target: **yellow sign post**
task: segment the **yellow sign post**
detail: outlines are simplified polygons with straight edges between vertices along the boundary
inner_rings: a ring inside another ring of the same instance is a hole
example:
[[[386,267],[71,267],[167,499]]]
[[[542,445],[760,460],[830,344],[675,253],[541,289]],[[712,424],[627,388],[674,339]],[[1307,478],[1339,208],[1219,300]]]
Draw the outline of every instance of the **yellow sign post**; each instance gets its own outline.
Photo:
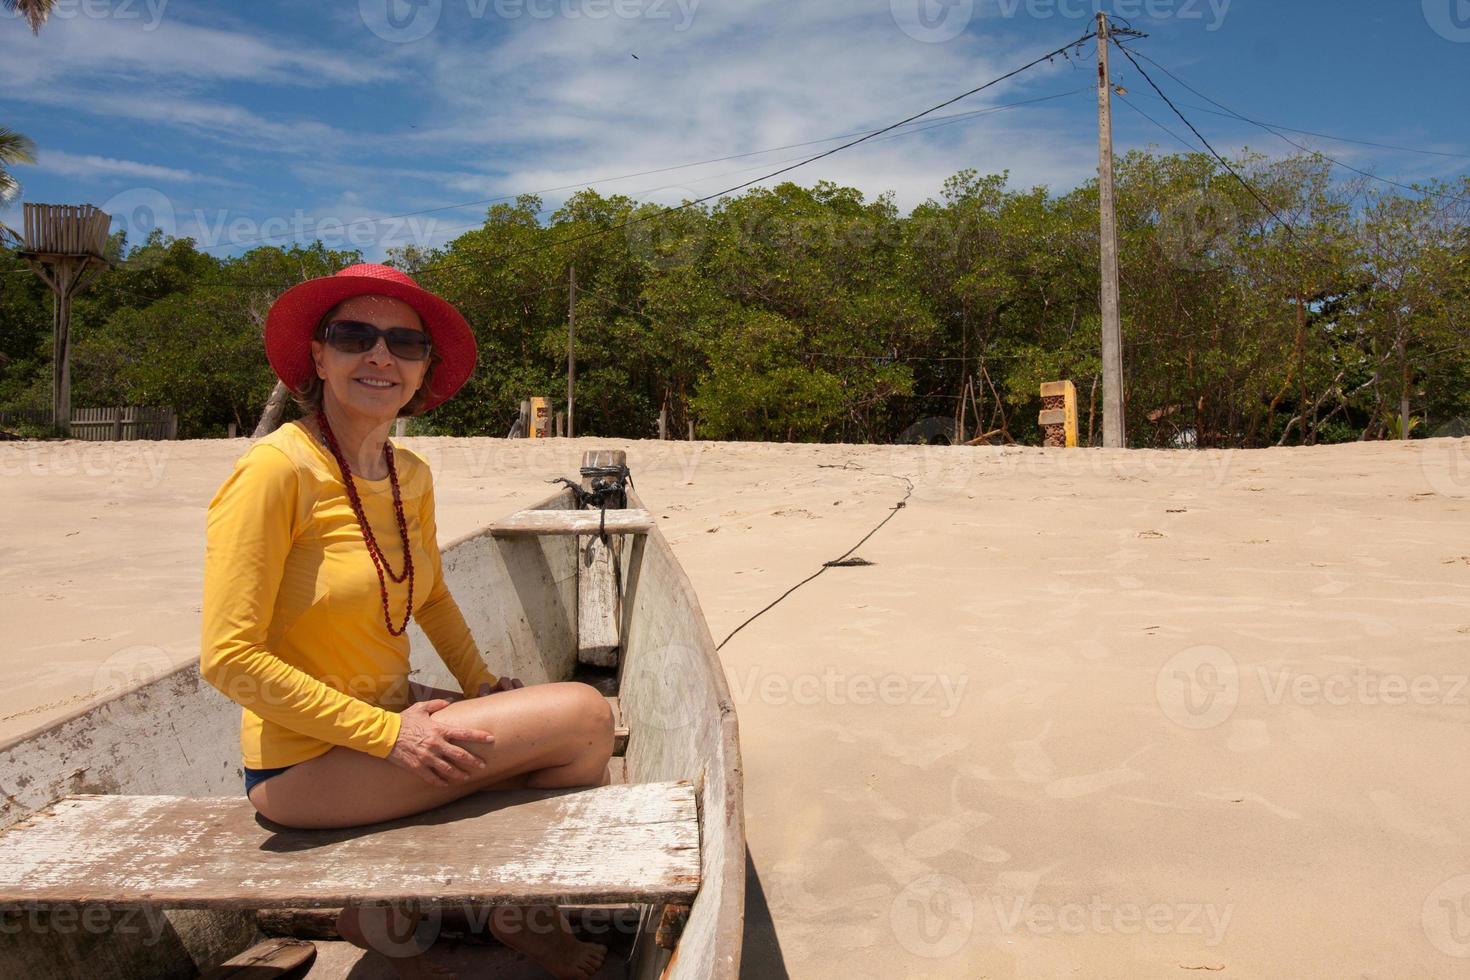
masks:
[[[1038,417],[1044,436],[1044,446],[1054,448],[1074,448],[1078,446],[1078,430],[1075,386],[1069,380],[1042,383],[1040,390],[1043,408]]]
[[[529,432],[529,438],[548,438],[551,434],[551,410],[550,401],[547,397],[534,396],[530,399],[531,405],[531,420]]]

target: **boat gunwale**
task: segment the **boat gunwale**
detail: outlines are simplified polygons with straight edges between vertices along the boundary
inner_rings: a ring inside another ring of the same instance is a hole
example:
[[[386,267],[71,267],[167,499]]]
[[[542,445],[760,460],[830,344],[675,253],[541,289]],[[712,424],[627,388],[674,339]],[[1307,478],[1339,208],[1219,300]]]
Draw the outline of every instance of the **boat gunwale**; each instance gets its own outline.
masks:
[[[739,975],[744,936],[746,869],[746,844],[743,802],[743,769],[739,741],[738,717],[721,660],[697,593],[685,570],[656,521],[644,539],[663,549],[677,584],[682,588],[697,622],[700,652],[711,677],[719,713],[719,741],[724,773],[724,802],[721,827],[738,846],[726,850],[721,870],[720,905],[716,912],[715,948],[713,952],[711,977],[717,980],[736,980]],[[641,497],[631,488],[628,492],[629,502],[644,505]],[[701,835],[710,824],[711,816],[707,810],[702,814]],[[738,929],[728,929],[729,923],[738,923]]]

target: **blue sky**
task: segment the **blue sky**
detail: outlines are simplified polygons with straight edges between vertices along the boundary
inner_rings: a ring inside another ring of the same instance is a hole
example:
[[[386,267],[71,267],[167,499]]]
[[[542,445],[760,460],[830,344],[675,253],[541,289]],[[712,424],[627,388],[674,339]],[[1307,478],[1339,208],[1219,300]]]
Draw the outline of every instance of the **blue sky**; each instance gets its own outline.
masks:
[[[21,200],[103,205],[135,241],[152,225],[195,238],[216,254],[235,254],[260,241],[324,240],[378,258],[389,245],[442,243],[482,218],[488,198],[540,191],[550,211],[580,183],[665,203],[710,193],[832,144],[790,149],[620,180],[608,178],[874,129],[974,87],[1090,30],[1095,0],[343,0],[307,4],[289,0],[64,0],[39,37],[0,14],[0,123],[29,135],[41,149],[39,165],[16,168],[24,194],[0,209],[0,219],[15,227]],[[1296,137],[1366,171],[1407,182],[1470,172],[1470,0],[1104,0],[1151,37],[1134,44],[1206,94],[1254,118],[1300,129],[1439,152],[1440,156]],[[1011,172],[1013,185],[1069,189],[1096,174],[1096,132],[1091,70],[1057,59],[943,113],[1056,97],[857,147],[790,175],[804,184],[824,178],[895,195],[904,209],[938,194],[944,178],[964,167]],[[1219,150],[1289,151],[1280,140],[1237,121],[1185,108]],[[1179,145],[1123,104],[1116,105],[1118,148]],[[1115,58],[1118,79],[1138,107],[1188,136],[1129,66]],[[1152,74],[1184,107],[1205,105],[1158,72]]]

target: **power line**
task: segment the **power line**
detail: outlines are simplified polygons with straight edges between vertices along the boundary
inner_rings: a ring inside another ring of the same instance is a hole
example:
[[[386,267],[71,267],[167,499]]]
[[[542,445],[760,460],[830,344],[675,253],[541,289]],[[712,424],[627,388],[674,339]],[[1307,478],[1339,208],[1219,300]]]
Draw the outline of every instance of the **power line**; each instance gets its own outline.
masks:
[[[1287,126],[1277,123],[1262,123],[1246,119],[1256,125],[1274,130],[1281,130],[1337,142],[1348,143],[1395,151],[1457,159],[1470,160],[1470,154],[1454,153],[1333,135]],[[1187,108],[1217,116],[1241,119],[1245,118],[1237,113],[1181,103]],[[1136,53],[1157,65],[1153,59],[1147,59],[1141,51]]]
[[[1132,52],[1120,42],[1114,42],[1149,84],[1210,152],[1227,170],[1255,199],[1270,214],[1286,229],[1294,240],[1298,237],[1294,228],[1258,193],[1210,143],[1158,86],[1133,56]]]
[[[1200,98],[1204,99],[1222,110],[1222,114],[1256,126],[1303,152],[1315,154],[1340,167],[1381,183],[1420,194],[1457,201],[1464,197],[1464,193],[1452,195],[1382,177],[1341,161],[1323,152],[1291,139],[1272,126],[1241,114],[1190,85],[1169,69],[1142,52],[1138,52],[1138,56],[1158,68],[1179,84]],[[1152,81],[1134,59],[1132,53],[1120,44],[1119,46],[1149,82],[1153,85]],[[1410,149],[1346,139],[1345,142],[1358,142],[1390,149]],[[1159,95],[1174,109],[1173,104],[1160,90]],[[1426,151],[1410,150],[1410,152],[1425,152],[1434,153],[1437,151]],[[1447,156],[1462,156],[1454,154],[1435,154]],[[1321,138],[1335,139],[1329,135]],[[1291,130],[1298,133],[1306,131]],[[1207,113],[1211,110],[1201,109]]]
[[[613,176],[595,178],[589,181],[436,206],[415,211],[363,219],[374,223],[398,220],[512,200],[522,196],[543,194],[591,187],[601,184],[694,168],[788,150],[818,145],[859,136],[874,136],[886,130],[871,130],[753,150],[721,157]],[[889,138],[897,138],[940,128],[980,116],[1064,98],[1088,89],[1074,89],[1065,92],[937,117],[931,120],[932,125],[917,127]],[[219,248],[263,243],[290,238],[290,232],[240,239],[200,247],[201,251]],[[764,164],[720,174],[691,179],[701,180],[759,169]],[[480,227],[483,222],[449,229]],[[800,156],[781,161],[800,160]],[[662,190],[671,185],[650,190]]]
[[[503,253],[494,257],[491,261],[505,261],[525,255],[560,247],[625,229],[633,224],[663,218],[706,202],[720,198],[826,158],[918,120],[1013,78],[1034,67],[1058,56],[1068,57],[1068,52],[1096,35],[1091,32],[994,79],[904,119],[835,147],[758,177],[684,203],[664,209],[655,214],[637,216],[609,227],[597,229],[556,241],[547,246]],[[448,260],[432,264],[419,272],[429,271]]]
[[[634,224],[661,219],[703,203],[722,197],[786,173],[849,148],[892,132],[932,113],[1001,83],[1045,61],[1052,60],[1058,55],[1067,56],[1067,52],[1095,35],[1087,34],[1073,42],[1055,50],[987,83],[891,125],[864,133],[849,142],[813,156],[800,158],[790,165],[722,190],[663,209],[656,214],[637,216],[616,224],[552,242],[546,245],[504,253],[483,261],[503,261],[555,248],[622,230]],[[1004,105],[990,107],[931,120],[935,125],[918,128],[891,138],[929,130],[980,115],[1067,97],[1076,94],[1079,90],[1069,91]],[[460,256],[450,255],[416,270],[415,275],[431,274],[442,266],[473,261]],[[280,287],[280,283],[272,282],[235,283],[240,286]],[[483,227],[481,223],[465,226],[465,229]],[[753,151],[750,155],[771,151]],[[645,173],[663,172],[656,170]]]
[[[989,114],[1029,105],[1065,98],[1091,89],[1076,89],[1068,91],[1014,103],[940,117],[929,125],[916,127],[874,139],[874,143],[903,138],[962,122],[981,115]],[[768,162],[751,167],[747,167],[691,179],[696,182],[722,178],[759,170],[772,164]],[[436,230],[447,232],[467,231],[484,227],[484,222],[480,221]],[[628,192],[628,196],[637,197],[679,186],[677,183]],[[741,156],[756,155],[774,151],[763,150],[724,159],[735,159]],[[780,164],[803,159],[801,155],[774,162]],[[651,173],[665,172],[682,168],[675,167],[646,172]],[[393,220],[391,216],[372,220],[379,221]],[[579,185],[567,185],[567,187],[583,187],[592,185]],[[829,142],[831,140],[819,140],[812,143]],[[227,244],[245,244],[238,241]],[[216,245],[209,248],[221,247]]]
[[[1165,126],[1149,114],[1137,106],[1124,95],[1118,94],[1119,99],[1133,111],[1138,114],[1181,144],[1187,150],[1192,153],[1198,153],[1198,148],[1192,145],[1172,130]]]

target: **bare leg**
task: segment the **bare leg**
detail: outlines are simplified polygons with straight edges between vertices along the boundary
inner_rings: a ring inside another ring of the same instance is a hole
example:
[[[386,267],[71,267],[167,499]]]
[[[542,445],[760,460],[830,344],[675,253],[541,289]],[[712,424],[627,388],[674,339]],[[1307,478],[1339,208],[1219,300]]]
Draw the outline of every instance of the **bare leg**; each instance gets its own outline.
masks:
[[[562,683],[542,685],[456,702],[435,714],[449,723],[491,731],[497,738],[492,745],[468,743],[463,746],[488,763],[484,770],[452,786],[434,786],[380,758],[338,746],[257,785],[249,799],[267,819],[296,828],[335,828],[355,826],[417,814],[479,791],[519,787],[554,788],[605,784],[612,745],[612,716],[603,695],[585,684]],[[517,909],[519,918],[491,929],[499,938],[560,978],[589,978],[601,964],[606,947],[576,941],[559,912],[549,909]],[[413,931],[403,916],[379,907],[344,910],[338,929],[345,938],[362,948],[378,948],[380,935],[403,936]],[[399,945],[393,963],[403,976],[434,976],[422,955]]]
[[[256,785],[249,798],[263,816],[282,825],[304,829],[352,827],[421,813],[481,790],[519,787],[548,788],[603,785],[612,746],[612,716],[605,699],[592,686],[557,682],[456,702],[435,713],[447,723],[488,730],[497,738],[493,744],[466,743],[462,746],[488,763],[485,769],[451,786],[435,786],[383,759],[340,746]]]

